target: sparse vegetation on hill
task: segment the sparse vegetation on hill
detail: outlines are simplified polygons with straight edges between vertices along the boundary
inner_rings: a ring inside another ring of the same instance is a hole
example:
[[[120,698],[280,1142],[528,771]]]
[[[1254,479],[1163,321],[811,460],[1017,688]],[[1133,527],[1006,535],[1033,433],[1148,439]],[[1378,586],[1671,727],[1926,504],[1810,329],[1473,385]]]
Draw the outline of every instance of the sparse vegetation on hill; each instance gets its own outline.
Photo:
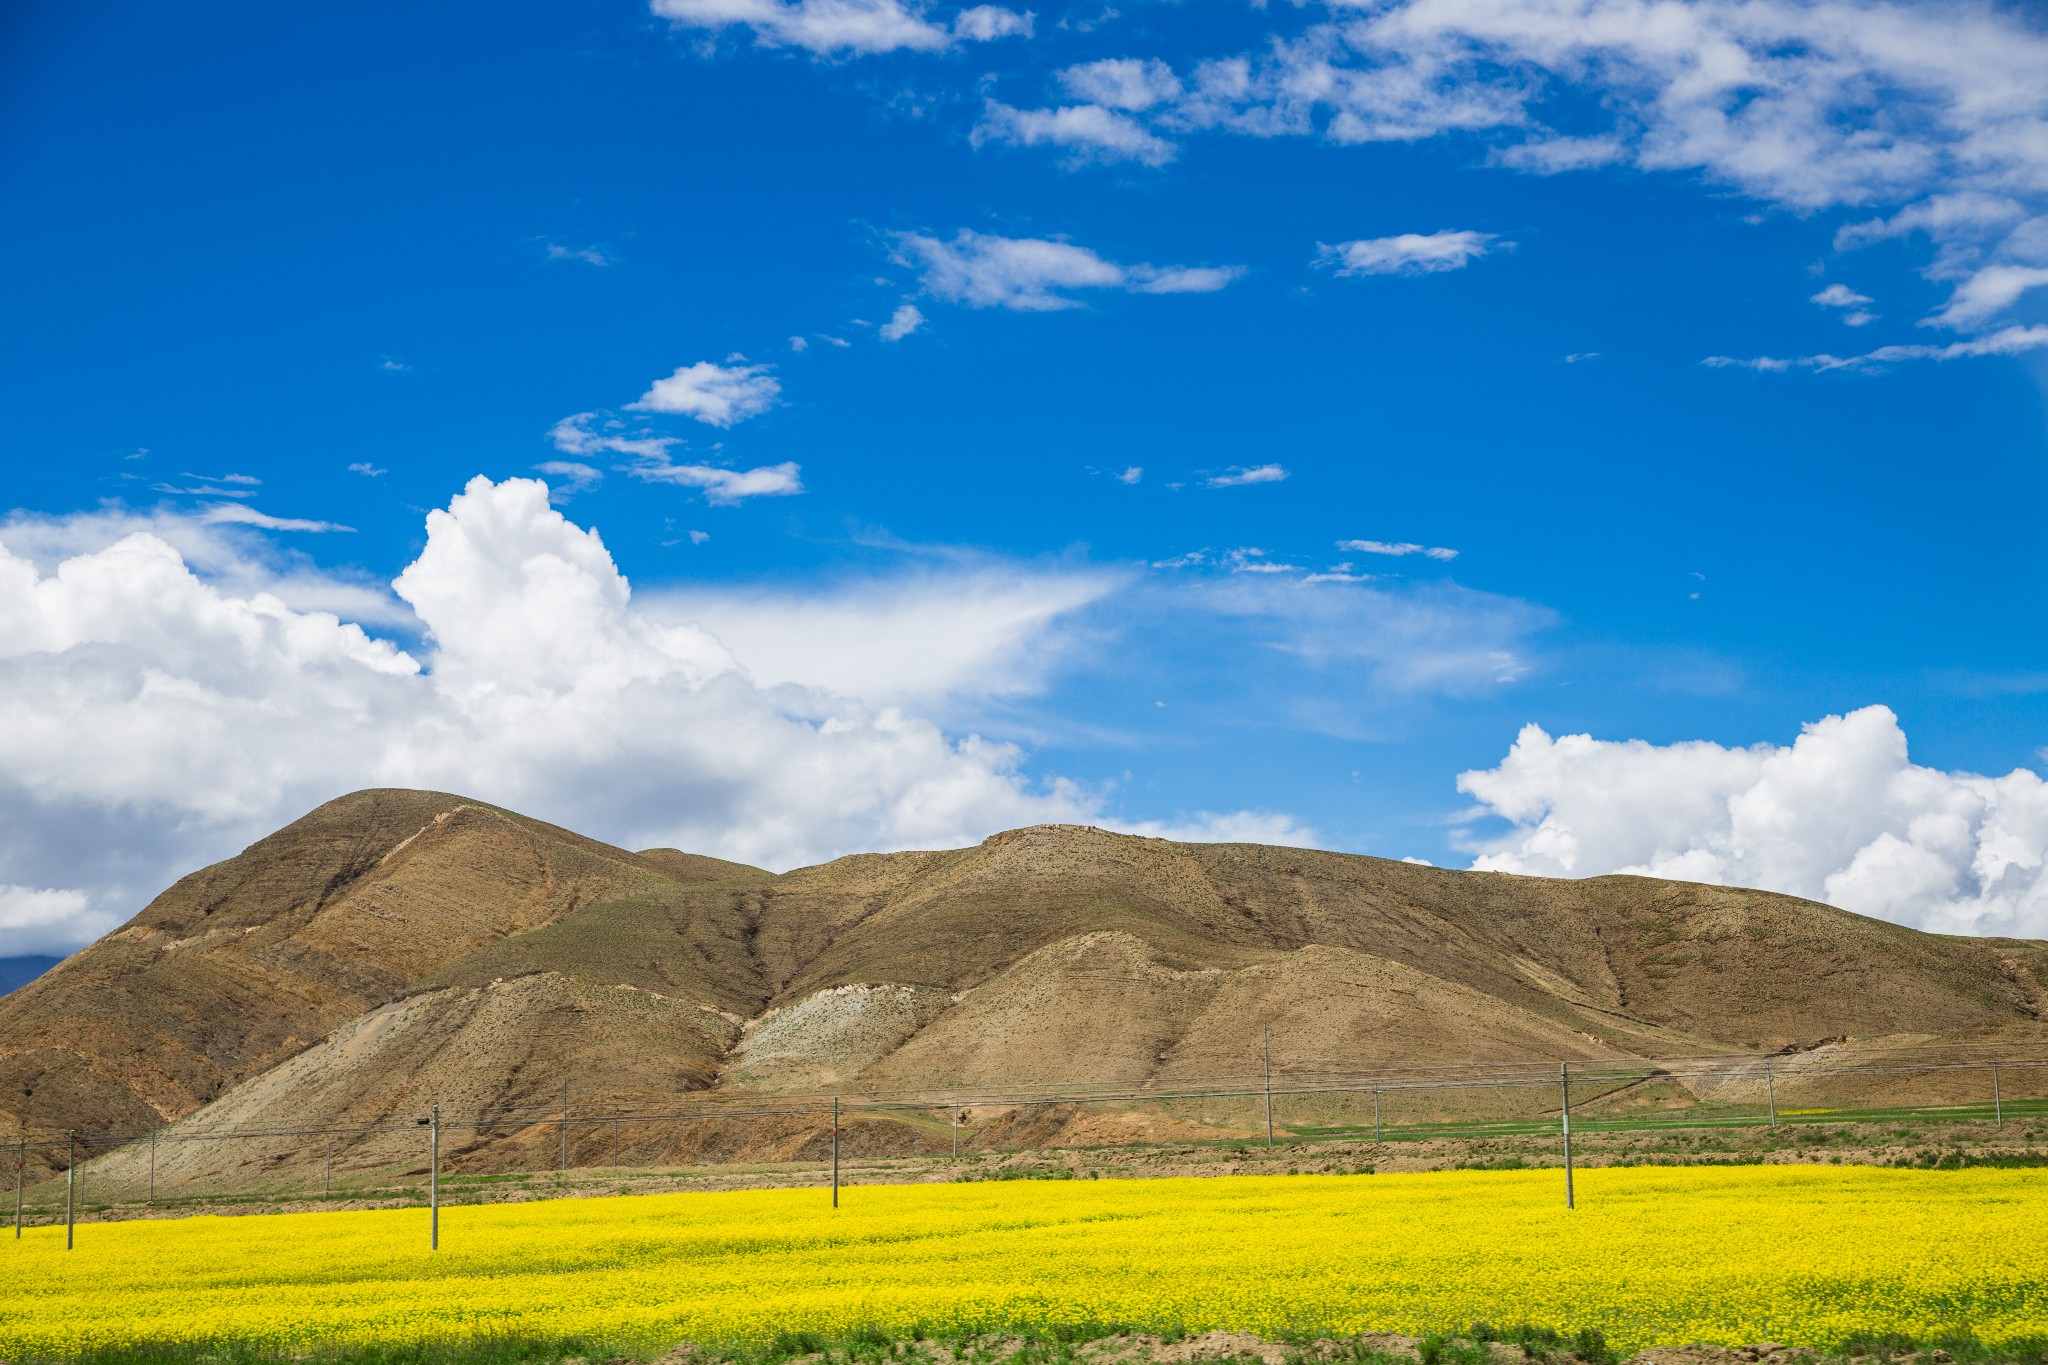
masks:
[[[1270,1027],[1275,1067],[1290,1076],[1420,1063],[1782,1054],[1778,1102],[1795,1102],[1801,1065],[1888,1056],[1909,1045],[2048,1039],[2042,1019],[2048,944],[1935,937],[1782,895],[1627,877],[1564,881],[1447,871],[1364,857],[1249,845],[1187,845],[1059,825],[1012,831],[965,850],[861,855],[780,875],[669,849],[634,854],[460,796],[372,790],[332,802],[232,859],[183,879],[121,929],[0,1003],[0,1122],[46,1133],[178,1123],[178,1134],[406,1122],[437,1101],[451,1117],[526,1116],[452,1141],[444,1156],[455,1171],[543,1169],[559,1164],[564,1085],[582,1115],[720,1096],[1118,1082],[1171,1086],[1258,1072],[1261,1025]],[[816,1119],[756,1117],[701,1124],[572,1127],[570,1165],[816,1160],[825,1138]],[[1250,1116],[1181,1108],[978,1111],[977,1131],[994,1146],[1231,1136]],[[330,1155],[314,1143],[166,1145],[157,1174],[164,1191],[219,1185],[239,1172],[304,1178]],[[946,1123],[868,1117],[848,1129],[849,1153],[906,1156],[947,1150]],[[1903,1069],[1817,1103],[1929,1103],[1929,1077]],[[330,1154],[343,1169],[403,1168],[417,1157],[368,1133]],[[1303,1134],[1359,1132],[1358,1108],[1295,1106]],[[1681,1108],[1707,1096],[1661,1081],[1635,1102]],[[2041,1093],[2045,1077],[2013,1077],[2013,1098]],[[1764,1088],[1759,1074],[1714,1092],[1722,1098]],[[1977,1102],[1980,1080],[1961,1077],[1955,1100]]]

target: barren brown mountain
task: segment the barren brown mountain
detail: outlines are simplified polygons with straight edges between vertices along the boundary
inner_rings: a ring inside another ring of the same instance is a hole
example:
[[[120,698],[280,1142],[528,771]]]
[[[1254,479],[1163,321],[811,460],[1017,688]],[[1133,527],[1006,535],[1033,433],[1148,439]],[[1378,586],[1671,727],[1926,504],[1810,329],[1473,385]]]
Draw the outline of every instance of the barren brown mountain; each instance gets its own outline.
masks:
[[[33,1130],[145,1128],[176,1119],[198,1128],[364,1123],[415,1114],[431,1098],[453,1115],[532,1114],[557,1107],[566,1080],[582,1104],[656,1104],[683,1095],[957,1088],[980,1092],[1038,1083],[1187,1081],[1254,1071],[1261,1025],[1270,1026],[1276,1066],[1350,1070],[1399,1063],[1729,1054],[2044,1037],[2048,943],[1932,936],[1783,895],[1631,877],[1560,881],[1429,868],[1359,856],[1250,845],[1190,845],[1061,825],[1009,831],[968,850],[860,855],[780,875],[675,850],[624,851],[477,801],[435,793],[381,789],[337,799],[229,860],[184,878],[123,927],[0,1002],[0,1114]],[[555,1130],[514,1125],[456,1153],[475,1166],[528,1161]],[[759,1122],[722,1138],[737,1149],[783,1140]]]

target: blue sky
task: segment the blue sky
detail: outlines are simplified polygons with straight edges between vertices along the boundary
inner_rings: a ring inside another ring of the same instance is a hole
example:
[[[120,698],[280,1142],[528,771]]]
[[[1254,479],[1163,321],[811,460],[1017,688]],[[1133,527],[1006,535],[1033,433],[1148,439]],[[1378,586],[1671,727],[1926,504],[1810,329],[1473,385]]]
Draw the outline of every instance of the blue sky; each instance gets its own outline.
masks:
[[[1822,3],[1688,4],[1675,37],[1632,0],[1393,0],[1360,7],[1086,3],[1031,11],[816,0],[587,0],[569,5],[17,6],[1,39],[7,549],[18,559],[0,693],[18,740],[0,743],[0,952],[60,952],[130,914],[166,880],[355,785],[431,781],[629,842],[675,842],[783,865],[860,849],[963,841],[1030,818],[1076,818],[1186,837],[1253,837],[1569,876],[1627,868],[1784,888],[1930,928],[2045,933],[2047,671],[2039,641],[2048,326],[2048,36],[2019,10]],[[747,722],[864,737],[816,768],[802,733],[779,758],[846,799],[815,810],[711,700],[744,685]],[[416,665],[333,664],[323,610]],[[167,544],[199,596],[112,553],[136,534]],[[535,588],[537,554],[584,574],[573,591]],[[632,600],[614,592],[578,527],[595,530]],[[546,478],[553,510],[503,490]],[[654,755],[637,736],[703,726]],[[518,717],[477,709],[525,687]]]

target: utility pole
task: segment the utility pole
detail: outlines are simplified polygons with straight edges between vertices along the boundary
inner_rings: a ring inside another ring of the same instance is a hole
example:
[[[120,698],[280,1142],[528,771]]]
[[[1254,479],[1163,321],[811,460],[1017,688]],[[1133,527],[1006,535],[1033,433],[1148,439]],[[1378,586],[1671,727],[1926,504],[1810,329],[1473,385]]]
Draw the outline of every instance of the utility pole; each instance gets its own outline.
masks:
[[[67,1132],[66,1244],[67,1251],[74,1248],[76,1171],[75,1148],[75,1130]]]
[[[1376,1085],[1373,1089],[1375,1124],[1375,1142],[1382,1141],[1381,1104],[1381,1088]]]
[[[562,1173],[566,1176],[569,1163],[569,1147],[570,1081],[565,1077],[563,1085],[562,1115],[560,1129],[561,1154],[560,1159]]]
[[[418,1124],[430,1127],[430,1250],[438,1251],[438,1238],[439,1110],[438,1101],[431,1106],[429,1117],[418,1119]]]
[[[951,1115],[952,1157],[958,1158],[959,1117],[959,1109],[957,1101],[950,1105]]]
[[[832,1205],[835,1210],[839,1205],[839,1098],[835,1094],[833,1098],[832,1121]]]
[[[1775,1102],[1774,1073],[1770,1059],[1766,1058],[1765,1063],[1770,1126],[1775,1130],[1778,1126],[1778,1119]]]
[[[1564,1162],[1566,1181],[1566,1201],[1568,1210],[1575,1207],[1573,1182],[1573,1172],[1571,1143],[1569,1077],[1568,1062],[1562,1062],[1560,1071],[1562,1103],[1561,1109]]]
[[[1262,1050],[1264,1065],[1264,1078],[1266,1133],[1266,1144],[1269,1149],[1274,1145],[1274,1136],[1269,1025],[1262,1022]]]
[[[15,1236],[18,1241],[22,1237],[23,1214],[23,1190],[25,1175],[26,1142],[24,1128],[18,1136],[17,1171],[15,1210]]]
[[[148,1203],[153,1206],[156,1177],[158,1129],[153,1128],[150,1137],[150,1156],[148,1194]]]
[[[1993,1061],[1991,1066],[1994,1096],[1995,1127],[2002,1128],[2002,1100],[2000,1088],[1999,1062]]]

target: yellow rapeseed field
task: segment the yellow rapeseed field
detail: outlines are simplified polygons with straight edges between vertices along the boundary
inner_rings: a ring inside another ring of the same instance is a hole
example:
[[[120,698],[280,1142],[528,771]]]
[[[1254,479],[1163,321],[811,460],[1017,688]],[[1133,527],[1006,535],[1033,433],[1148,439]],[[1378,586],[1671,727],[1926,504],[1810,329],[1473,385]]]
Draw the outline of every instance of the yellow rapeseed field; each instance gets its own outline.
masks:
[[[1576,1212],[1561,1208],[1561,1176],[1548,1172],[953,1184],[851,1188],[836,1213],[818,1189],[549,1201],[443,1210],[441,1251],[428,1251],[425,1210],[349,1212],[84,1225],[70,1254],[57,1227],[0,1248],[8,1268],[0,1304],[0,1355],[54,1354],[141,1341],[251,1341],[280,1347],[489,1335],[589,1336],[654,1343],[762,1338],[780,1329],[977,1328],[1114,1320],[1156,1327],[1428,1332],[1473,1322],[1602,1329],[1617,1346],[1772,1340],[1827,1346],[1864,1333],[1973,1333],[1990,1344],[2048,1332],[2048,1172],[1773,1166],[1582,1171]]]

